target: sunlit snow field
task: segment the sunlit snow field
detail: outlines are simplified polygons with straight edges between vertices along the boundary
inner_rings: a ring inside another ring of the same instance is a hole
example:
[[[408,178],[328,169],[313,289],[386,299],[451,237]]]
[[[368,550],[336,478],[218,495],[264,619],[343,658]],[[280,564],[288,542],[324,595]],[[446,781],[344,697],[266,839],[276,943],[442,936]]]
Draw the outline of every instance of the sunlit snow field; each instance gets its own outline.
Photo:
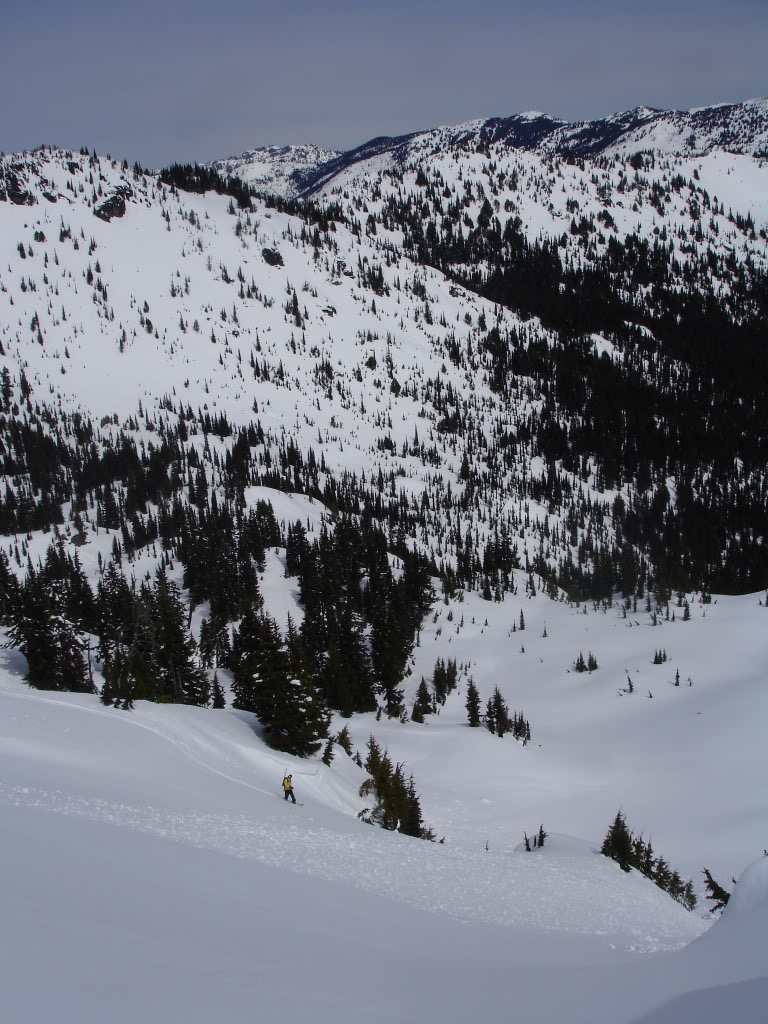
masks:
[[[495,605],[468,595],[461,604],[437,604],[416,650],[409,695],[433,664],[434,635],[453,611],[455,654],[485,693],[498,683],[511,707],[524,711],[533,731],[529,746],[465,726],[465,678],[439,715],[406,726],[360,715],[349,722],[353,743],[363,753],[370,732],[415,776],[426,820],[445,843],[424,843],[359,823],[363,773],[338,747],[330,768],[317,759],[295,760],[265,748],[253,718],[236,711],[139,704],[132,713],[104,708],[95,697],[31,692],[22,681],[23,658],[5,649],[0,667],[0,815],[2,894],[3,1019],[16,1022],[161,1020],[463,1020],[626,1021],[721,1021],[723,1000],[745,1020],[760,1020],[768,995],[768,859],[762,858],[766,823],[766,610],[755,595],[695,607],[691,621],[637,626],[617,609],[585,613],[543,598]],[[653,837],[654,848],[700,890],[704,864],[724,885],[754,862],[724,917],[712,928],[704,905],[690,914],[639,874],[627,875],[596,851],[619,805],[632,828]],[[279,559],[262,581],[266,593],[292,607],[290,583],[278,574]],[[600,668],[580,676],[569,668],[579,649],[596,651]],[[300,806],[287,805],[278,794],[284,769],[292,770]],[[525,854],[520,843],[543,823],[549,835],[544,849]],[[649,664],[658,645],[670,653],[666,666]],[[526,630],[510,632],[523,607]],[[636,692],[619,694],[629,671]],[[678,664],[683,684],[671,685]]]

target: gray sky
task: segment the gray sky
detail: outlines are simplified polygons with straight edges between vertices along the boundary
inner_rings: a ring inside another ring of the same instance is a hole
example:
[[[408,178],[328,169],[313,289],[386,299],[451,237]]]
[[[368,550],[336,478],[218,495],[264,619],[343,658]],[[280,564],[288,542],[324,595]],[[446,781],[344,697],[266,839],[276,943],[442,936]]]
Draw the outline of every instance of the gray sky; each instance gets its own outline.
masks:
[[[683,108],[768,95],[768,0],[585,0],[581,4],[563,0],[382,0],[377,4],[348,0],[286,0],[281,4],[236,0],[223,4],[193,0],[3,0],[0,21],[0,151],[11,152],[48,143],[73,148],[84,146],[147,166],[228,156],[259,145],[307,142],[346,150],[377,135],[402,133],[475,118],[536,109],[570,120],[602,116],[637,105]]]

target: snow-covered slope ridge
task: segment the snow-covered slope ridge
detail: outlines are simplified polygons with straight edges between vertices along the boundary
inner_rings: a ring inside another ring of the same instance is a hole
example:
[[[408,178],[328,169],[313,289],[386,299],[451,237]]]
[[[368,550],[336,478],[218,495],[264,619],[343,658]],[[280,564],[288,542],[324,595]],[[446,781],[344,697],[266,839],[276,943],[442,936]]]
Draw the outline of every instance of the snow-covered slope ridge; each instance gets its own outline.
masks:
[[[701,156],[717,151],[765,158],[768,154],[768,99],[755,99],[740,103],[725,103],[683,111],[668,111],[639,107],[600,119],[570,123],[542,113],[528,112],[506,117],[495,117],[392,138],[379,138],[347,152],[329,152],[313,146],[266,147],[213,163],[221,172],[234,174],[262,190],[286,196],[313,193],[327,185],[337,173],[386,152],[396,159],[407,158],[412,144],[431,146],[473,146],[498,143],[509,149],[533,152],[543,157],[558,155],[580,158],[621,153],[627,155],[643,150],[684,157]]]

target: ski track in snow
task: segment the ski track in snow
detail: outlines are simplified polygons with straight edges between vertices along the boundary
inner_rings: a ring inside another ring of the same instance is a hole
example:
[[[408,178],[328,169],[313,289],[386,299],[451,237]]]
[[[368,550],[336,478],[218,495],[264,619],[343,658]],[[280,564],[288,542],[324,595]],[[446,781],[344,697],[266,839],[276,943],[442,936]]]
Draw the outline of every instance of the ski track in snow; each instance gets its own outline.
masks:
[[[260,821],[241,815],[180,813],[72,795],[62,791],[0,783],[0,803],[71,817],[77,817],[143,832],[160,838],[331,881],[341,882],[433,912],[446,914],[456,919],[511,927],[611,936],[617,932],[617,920],[633,939],[628,948],[642,953],[678,949],[706,929],[706,922],[693,915],[683,915],[677,905],[654,898],[643,902],[633,888],[619,885],[610,903],[593,899],[604,880],[604,861],[595,857],[595,871],[587,869],[581,878],[573,870],[573,862],[530,855],[483,853],[482,870],[478,870],[478,853],[457,848],[437,846],[397,835],[383,836],[379,830],[353,839],[320,826],[286,822],[276,815]],[[389,839],[392,859],[381,857],[382,845]],[[560,895],[570,888],[575,898],[566,903]],[[627,930],[626,922],[634,916],[636,923]],[[392,871],[393,859],[400,865],[397,873]],[[524,886],[525,900],[517,898]]]
[[[111,721],[117,721],[129,726],[142,729],[170,744],[187,758],[200,767],[229,782],[237,784],[269,796],[274,795],[274,791],[229,774],[207,763],[195,754],[189,745],[179,738],[170,735],[169,731],[156,728],[143,721],[138,720],[135,715],[114,717],[111,710],[100,706],[77,705],[67,701],[43,696],[38,693],[30,694],[13,692],[11,696],[15,699],[32,701],[36,704],[44,704],[78,711],[97,716],[108,716]],[[285,759],[274,755],[275,766],[282,769]],[[260,751],[260,760],[270,756]],[[307,774],[317,774],[317,772],[312,772]],[[301,774],[295,771],[295,775]]]

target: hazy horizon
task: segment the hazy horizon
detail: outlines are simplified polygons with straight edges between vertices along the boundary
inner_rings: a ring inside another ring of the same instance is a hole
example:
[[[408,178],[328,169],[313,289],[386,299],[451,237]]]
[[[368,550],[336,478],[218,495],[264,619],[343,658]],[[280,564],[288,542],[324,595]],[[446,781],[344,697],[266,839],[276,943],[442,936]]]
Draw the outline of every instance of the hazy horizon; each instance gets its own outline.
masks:
[[[281,15],[269,4],[232,0],[225,13],[213,15],[203,0],[136,0],[131,8],[105,8],[91,0],[80,0],[73,8],[43,0],[33,5],[16,5],[5,12],[0,51],[0,87],[6,100],[0,127],[0,149],[8,153],[45,144],[91,148],[152,167],[175,161],[208,160],[260,146],[310,142],[326,148],[349,149],[379,135],[394,135],[485,117],[536,109],[570,121],[603,117],[636,106],[683,109],[768,95],[763,49],[768,35],[768,5],[754,0],[733,0],[726,21],[712,0],[649,1],[642,10],[599,0],[577,8],[556,0],[534,10],[517,1],[481,0],[469,9],[455,0],[428,0],[417,6],[391,0],[384,11],[337,0],[320,6],[297,0]]]

